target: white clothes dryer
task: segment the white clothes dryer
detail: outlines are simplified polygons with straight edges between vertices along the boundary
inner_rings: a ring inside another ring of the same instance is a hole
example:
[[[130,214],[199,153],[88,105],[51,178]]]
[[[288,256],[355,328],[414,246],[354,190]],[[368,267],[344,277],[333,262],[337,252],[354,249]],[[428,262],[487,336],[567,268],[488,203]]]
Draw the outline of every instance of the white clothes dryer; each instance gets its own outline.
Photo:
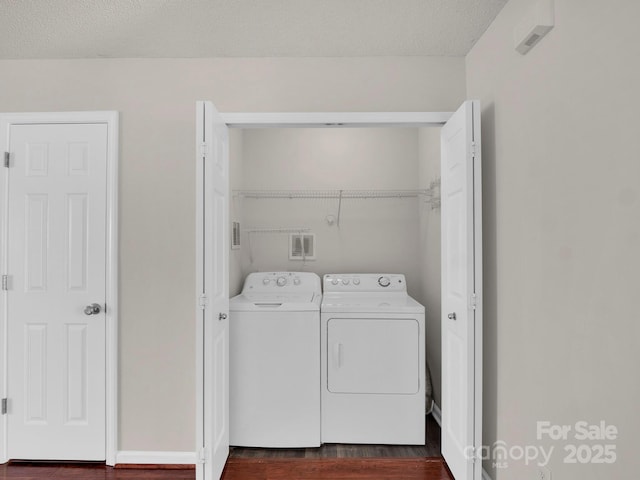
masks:
[[[424,307],[408,295],[404,274],[326,274],[323,280],[323,299],[321,309],[321,392],[322,404],[321,437],[323,443],[425,444],[425,326]]]
[[[317,274],[306,272],[249,273],[245,281],[242,293],[230,300],[229,343],[230,390],[229,423],[230,444],[236,446],[293,448],[298,447],[314,447],[320,445],[320,325],[321,282]]]

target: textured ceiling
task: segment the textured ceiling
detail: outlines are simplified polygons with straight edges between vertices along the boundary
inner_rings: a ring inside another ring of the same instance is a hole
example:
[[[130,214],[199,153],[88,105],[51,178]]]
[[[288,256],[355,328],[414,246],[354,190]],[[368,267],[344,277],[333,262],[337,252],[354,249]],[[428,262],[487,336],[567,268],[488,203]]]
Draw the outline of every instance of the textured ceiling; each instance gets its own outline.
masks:
[[[435,55],[456,56],[465,55],[508,0],[0,0],[0,58],[194,57],[290,57],[395,56]]]

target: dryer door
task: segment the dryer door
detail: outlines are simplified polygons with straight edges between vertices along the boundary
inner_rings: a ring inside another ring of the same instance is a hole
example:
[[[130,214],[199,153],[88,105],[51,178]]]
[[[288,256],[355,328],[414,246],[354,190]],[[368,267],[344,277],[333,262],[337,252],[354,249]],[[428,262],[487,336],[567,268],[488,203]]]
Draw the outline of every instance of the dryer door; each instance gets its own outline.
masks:
[[[333,318],[328,320],[327,329],[327,387],[330,393],[375,394],[416,394],[420,389],[419,324],[415,318],[377,318],[373,319],[353,318]]]

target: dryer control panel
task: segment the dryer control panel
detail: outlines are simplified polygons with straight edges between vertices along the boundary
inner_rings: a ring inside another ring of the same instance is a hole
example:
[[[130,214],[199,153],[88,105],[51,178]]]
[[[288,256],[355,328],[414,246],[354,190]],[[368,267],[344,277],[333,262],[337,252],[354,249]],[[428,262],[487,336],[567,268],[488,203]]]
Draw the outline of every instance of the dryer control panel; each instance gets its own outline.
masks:
[[[360,292],[364,293],[379,292],[407,292],[405,277],[403,274],[390,274],[386,273],[374,274],[367,273],[365,274],[325,274],[323,280],[323,292],[349,292],[353,293]]]
[[[317,274],[309,272],[255,272],[250,274],[246,277],[242,292],[244,293],[295,292],[309,292],[320,293],[321,289],[320,283],[320,279]]]

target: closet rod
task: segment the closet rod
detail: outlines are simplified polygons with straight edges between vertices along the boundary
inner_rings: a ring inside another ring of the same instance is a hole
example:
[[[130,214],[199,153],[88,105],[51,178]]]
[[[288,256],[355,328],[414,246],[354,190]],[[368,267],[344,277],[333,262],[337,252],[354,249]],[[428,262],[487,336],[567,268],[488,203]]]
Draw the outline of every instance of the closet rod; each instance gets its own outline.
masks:
[[[280,228],[250,228],[243,230],[247,233],[302,233],[309,232],[311,228],[303,227],[305,228],[285,227]]]
[[[264,198],[323,198],[347,199],[368,198],[409,198],[427,194],[427,190],[423,189],[416,189],[412,190],[238,190],[234,191],[234,195],[246,198],[260,199]]]

